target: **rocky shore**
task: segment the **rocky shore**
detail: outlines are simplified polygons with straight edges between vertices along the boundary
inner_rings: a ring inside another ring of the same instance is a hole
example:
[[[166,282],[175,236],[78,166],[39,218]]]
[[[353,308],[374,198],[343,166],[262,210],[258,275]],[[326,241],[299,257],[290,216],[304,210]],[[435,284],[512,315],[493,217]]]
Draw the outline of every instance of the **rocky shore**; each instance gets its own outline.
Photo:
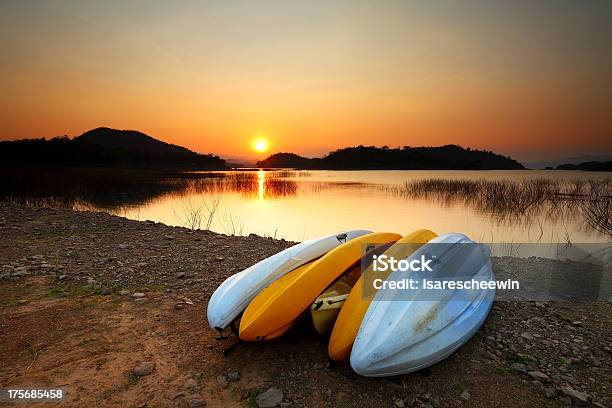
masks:
[[[306,319],[284,338],[277,341],[240,346],[226,358],[222,353],[234,340],[217,340],[207,325],[205,315],[207,301],[216,287],[227,277],[287,247],[293,243],[256,236],[240,237],[130,220],[103,213],[24,207],[0,202],[0,383],[2,387],[57,386],[66,389],[71,406],[130,406],[147,407],[170,406],[356,406],[435,407],[476,406],[610,406],[612,399],[612,305],[608,302],[565,303],[561,302],[496,302],[488,320],[475,337],[450,358],[424,372],[385,379],[365,379],[354,374],[347,365],[330,364],[326,356],[326,339],[313,335]],[[497,264],[495,268],[512,268],[508,260]]]

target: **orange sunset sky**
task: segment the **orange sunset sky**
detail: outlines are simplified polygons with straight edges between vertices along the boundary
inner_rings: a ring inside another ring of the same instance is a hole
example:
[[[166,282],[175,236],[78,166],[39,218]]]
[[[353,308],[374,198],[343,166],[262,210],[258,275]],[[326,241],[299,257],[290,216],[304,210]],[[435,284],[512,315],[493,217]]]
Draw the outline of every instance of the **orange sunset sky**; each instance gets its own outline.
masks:
[[[251,147],[254,138],[261,136],[269,141],[269,152],[290,151],[312,157],[348,145],[437,145],[451,143],[492,150],[524,160],[612,152],[612,2],[604,1],[347,1],[84,1],[4,1],[0,6],[0,140],[78,134],[98,126],[140,130],[152,136],[200,152],[212,152],[228,157],[258,157]]]

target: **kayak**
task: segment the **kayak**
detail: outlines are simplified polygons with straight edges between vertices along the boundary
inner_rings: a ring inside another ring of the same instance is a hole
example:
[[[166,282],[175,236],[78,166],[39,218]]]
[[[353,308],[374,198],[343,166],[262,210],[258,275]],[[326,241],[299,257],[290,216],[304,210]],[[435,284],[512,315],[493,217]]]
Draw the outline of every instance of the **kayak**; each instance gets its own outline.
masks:
[[[371,233],[354,239],[332,250],[314,262],[307,268],[290,272],[277,280],[264,289],[253,299],[244,312],[240,322],[239,335],[240,339],[246,341],[256,341],[267,340],[281,336],[291,327],[296,320],[330,284],[360,261],[366,246],[377,246],[396,242],[402,236],[392,233]]]
[[[383,288],[377,291],[363,319],[350,355],[350,364],[359,375],[374,377],[398,375],[417,371],[443,360],[469,340],[484,322],[492,306],[496,290],[479,286],[477,288],[447,289],[432,292],[423,287],[412,290],[404,290]],[[429,272],[409,272],[409,277],[418,280],[451,278],[489,282],[494,281],[488,247],[474,243],[463,234],[447,234],[434,239],[414,252],[408,260],[418,259],[424,256],[437,260]],[[407,276],[404,271],[395,271],[388,276],[387,281],[399,282]]]
[[[370,233],[370,231],[362,230],[352,230],[336,234],[313,239],[297,244],[257,263],[225,280],[214,292],[208,304],[207,315],[210,327],[217,330],[222,330],[228,327],[245,309],[251,300],[266,287],[279,278],[301,266],[321,257],[331,250],[356,238]]]
[[[365,277],[368,273],[373,274],[370,266],[368,271],[365,272],[354,285],[343,304],[340,310],[334,325],[329,342],[328,351],[330,358],[336,361],[348,361],[350,356],[351,349],[360,326],[363,319],[375,293],[373,288],[371,293],[366,294],[363,287]],[[384,252],[383,255],[400,259],[405,259],[421,246],[437,236],[436,234],[426,229],[421,229],[407,235],[398,241]],[[376,276],[382,279],[386,278],[389,272],[376,272]]]
[[[361,264],[343,275],[334,282],[314,301],[310,307],[310,313],[314,328],[321,335],[327,335],[331,333],[338,315],[353,286],[361,274]]]
[[[312,263],[310,267],[288,273],[274,282],[253,299],[244,312],[240,322],[239,335],[240,339],[246,341],[257,341],[273,339],[282,335],[292,326],[297,319],[331,283],[361,261],[366,246],[378,246],[396,242],[402,236],[392,233],[371,233],[359,237],[330,251],[319,259]]]

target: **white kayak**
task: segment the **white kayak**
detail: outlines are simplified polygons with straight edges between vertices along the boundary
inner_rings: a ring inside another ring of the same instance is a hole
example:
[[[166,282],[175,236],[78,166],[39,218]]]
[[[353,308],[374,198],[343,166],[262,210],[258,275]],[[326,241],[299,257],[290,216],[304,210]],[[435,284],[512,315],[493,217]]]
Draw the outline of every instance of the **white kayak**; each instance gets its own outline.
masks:
[[[222,330],[226,328],[242,313],[253,298],[266,287],[279,278],[295,269],[324,255],[332,249],[348,241],[371,232],[366,230],[352,230],[336,234],[313,239],[297,244],[257,263],[250,267],[226,279],[214,292],[208,304],[207,315],[210,327],[217,330]]]
[[[430,271],[408,272],[396,271],[389,275],[387,281],[399,281],[405,278],[419,279],[419,287],[413,290],[391,289],[380,289],[376,294],[364,317],[351,352],[350,362],[353,369],[360,375],[373,377],[398,375],[417,371],[434,364],[446,358],[470,339],[484,322],[492,306],[496,291],[491,288],[427,290],[423,288],[422,279],[426,278],[430,281],[442,280],[466,281],[471,279],[489,282],[494,280],[488,247],[474,243],[463,234],[446,234],[434,239],[414,252],[409,259],[421,259],[422,255],[435,259]]]

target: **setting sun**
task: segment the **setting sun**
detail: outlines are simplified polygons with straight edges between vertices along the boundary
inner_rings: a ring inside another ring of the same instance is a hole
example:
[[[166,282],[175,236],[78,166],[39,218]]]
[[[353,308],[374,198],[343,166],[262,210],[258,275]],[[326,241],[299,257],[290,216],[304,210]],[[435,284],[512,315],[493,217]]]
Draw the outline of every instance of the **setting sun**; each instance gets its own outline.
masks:
[[[260,138],[255,140],[254,139],[253,146],[254,150],[258,152],[265,152],[268,148],[268,141],[265,139]]]

